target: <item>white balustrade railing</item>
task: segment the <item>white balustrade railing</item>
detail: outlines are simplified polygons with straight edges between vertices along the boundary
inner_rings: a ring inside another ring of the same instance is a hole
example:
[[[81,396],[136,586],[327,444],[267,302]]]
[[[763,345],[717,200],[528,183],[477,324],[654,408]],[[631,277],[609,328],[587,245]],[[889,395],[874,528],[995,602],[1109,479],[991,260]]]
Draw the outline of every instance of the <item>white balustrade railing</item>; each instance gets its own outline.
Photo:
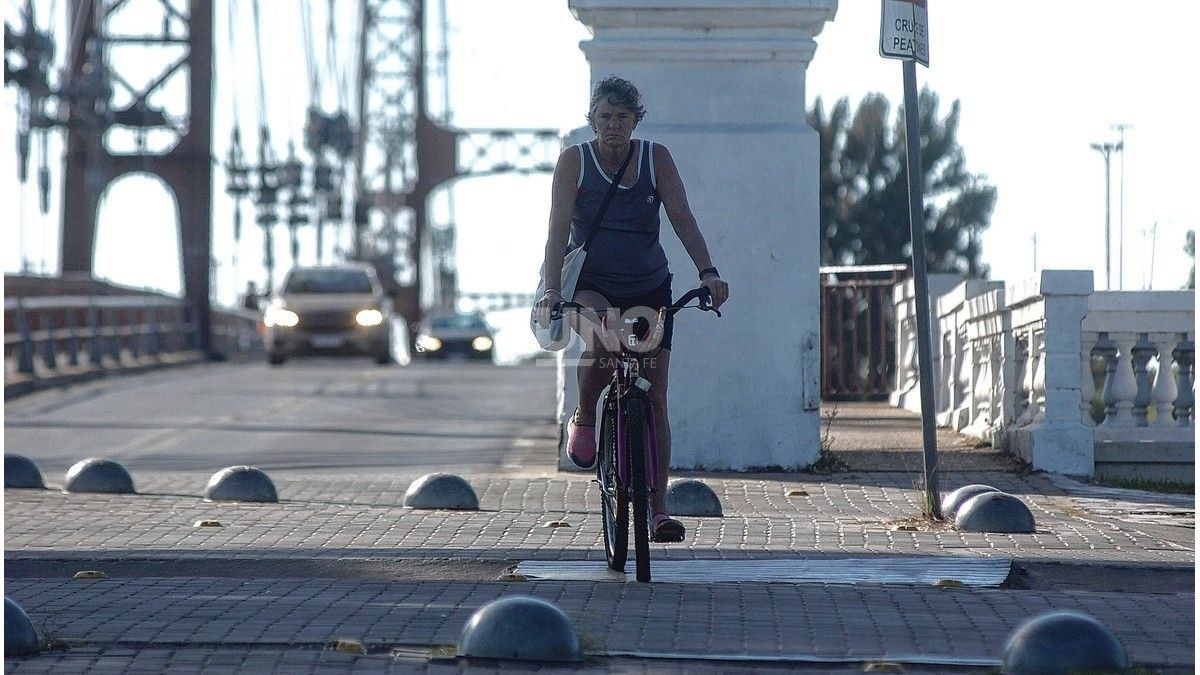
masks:
[[[1036,468],[1071,474],[1093,474],[1097,471],[1152,476],[1190,476],[1194,462],[1194,360],[1195,322],[1194,291],[1093,292],[1091,272],[1047,270],[1035,278],[1001,288],[1002,283],[967,279],[937,299],[939,354],[936,359],[939,424],[992,441],[996,447],[1006,448]],[[898,350],[913,361],[912,373],[898,374],[898,383],[915,390],[915,334],[911,316],[898,311],[905,294],[897,291]]]
[[[1083,421],[1092,424],[1091,404],[1096,391],[1091,369],[1092,359],[1101,359],[1105,367],[1099,389],[1103,406],[1097,432],[1106,437],[1121,436],[1116,430],[1135,428],[1159,430],[1190,429],[1194,424],[1194,294],[1190,291],[1148,291],[1144,292],[1096,292],[1091,297],[1082,327],[1085,370],[1084,384]]]
[[[997,288],[972,297],[964,303],[965,341],[970,347],[968,390],[966,394],[966,424],[961,430],[967,434],[990,440],[996,430],[1012,419],[1012,402],[1004,398],[1004,382],[1011,381],[1012,359],[1005,360],[1005,354],[1011,353],[1009,315],[1006,311],[1004,288]]]
[[[971,341],[968,332],[969,301],[982,294],[1002,288],[1002,282],[971,279],[962,281],[940,296],[935,303],[939,330],[937,342],[941,345],[940,376],[937,389],[943,392],[938,405],[938,424],[957,430],[962,430],[970,424],[972,419],[973,378],[974,364]]]
[[[893,288],[893,300],[897,325],[895,361],[896,365],[895,384],[890,400],[891,405],[917,412],[921,410],[917,356],[918,350],[916,332],[915,283],[910,277]],[[928,275],[927,283],[929,287],[934,381],[940,385],[935,390],[935,409],[942,410],[946,394],[941,387],[945,351],[941,343],[937,306],[938,298],[952,289],[962,280],[958,274],[935,273]]]

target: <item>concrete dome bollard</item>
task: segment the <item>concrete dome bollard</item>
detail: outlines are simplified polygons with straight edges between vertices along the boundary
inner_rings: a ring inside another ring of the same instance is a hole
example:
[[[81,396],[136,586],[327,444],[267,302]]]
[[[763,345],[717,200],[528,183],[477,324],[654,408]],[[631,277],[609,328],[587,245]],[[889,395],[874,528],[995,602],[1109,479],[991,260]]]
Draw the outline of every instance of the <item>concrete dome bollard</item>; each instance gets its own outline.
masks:
[[[1130,665],[1124,649],[1117,637],[1104,625],[1086,614],[1069,611],[1056,611],[1030,619],[1017,628],[1006,643],[1002,663],[1002,672],[1007,674],[1042,673],[1049,674],[1117,672],[1129,671]]]
[[[976,495],[959,506],[955,519],[955,525],[958,529],[966,531],[1004,533],[1031,533],[1035,531],[1035,522],[1031,511],[1018,497],[1002,492],[989,492]]]
[[[5,453],[4,458],[4,488],[13,488],[45,489],[45,484],[41,473],[36,464],[25,456]]]
[[[248,466],[232,466],[220,470],[211,477],[204,491],[204,499],[208,501],[232,501],[278,503],[277,491],[271,479],[262,470]]]
[[[723,513],[720,499],[710,486],[701,481],[692,479],[681,479],[671,481],[666,494],[666,510],[673,515],[704,517],[721,517]]]
[[[432,473],[419,478],[410,485],[405,494],[403,505],[410,508],[425,509],[479,510],[478,497],[467,480],[455,475],[446,473]]]
[[[19,604],[5,596],[4,601],[5,606],[4,617],[5,647],[5,655],[19,655],[32,653],[40,651],[40,640],[36,630],[27,614]]]
[[[64,488],[65,492],[109,493],[132,494],[136,492],[131,476],[124,466],[114,460],[99,458],[88,458],[73,465],[67,472]]]
[[[992,492],[1002,492],[998,489],[991,486],[980,484],[971,484],[957,489],[946,495],[941,501],[943,516],[949,519],[954,519],[958,509],[968,500],[977,495]]]
[[[544,600],[523,596],[510,596],[490,603],[476,611],[464,626],[459,640],[458,651],[460,655],[470,657],[542,661],[581,661],[583,657],[581,641],[573,623],[557,606]]]

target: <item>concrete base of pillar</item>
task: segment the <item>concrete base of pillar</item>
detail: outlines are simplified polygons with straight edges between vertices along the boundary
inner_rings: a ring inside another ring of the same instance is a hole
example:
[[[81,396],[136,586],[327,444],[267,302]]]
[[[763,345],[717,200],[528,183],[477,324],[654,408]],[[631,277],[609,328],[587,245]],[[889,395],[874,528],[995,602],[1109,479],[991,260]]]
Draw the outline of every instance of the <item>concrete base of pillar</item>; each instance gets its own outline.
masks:
[[[1043,422],[1016,429],[1010,436],[1010,451],[1019,458],[1031,465],[1033,469],[1071,475],[1092,476],[1095,470],[1093,430],[1079,423],[1065,422],[1050,423]]]

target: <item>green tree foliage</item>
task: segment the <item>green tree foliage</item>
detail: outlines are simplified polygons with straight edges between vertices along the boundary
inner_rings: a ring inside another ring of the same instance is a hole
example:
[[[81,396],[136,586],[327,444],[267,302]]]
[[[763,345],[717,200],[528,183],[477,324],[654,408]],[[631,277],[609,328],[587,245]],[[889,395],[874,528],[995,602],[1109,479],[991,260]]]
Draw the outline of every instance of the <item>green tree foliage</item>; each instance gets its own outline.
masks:
[[[840,99],[827,113],[819,97],[809,111],[808,122],[820,134],[820,221],[822,232],[821,262],[827,265],[854,265],[910,262],[911,256],[903,107],[892,120],[889,102],[881,93],[867,95],[852,114],[847,98]],[[938,96],[924,88],[919,95],[919,128],[921,134],[925,208],[924,212],[928,265],[931,272],[956,272],[972,277],[987,276],[987,267],[980,263],[980,233],[987,228],[996,201],[996,189],[986,183],[985,177],[967,172],[963,151],[956,139],[961,106],[956,99],[944,119],[939,119]]]
[[[1189,230],[1186,234],[1184,250],[1187,255],[1192,259],[1192,266],[1185,288],[1190,289],[1195,289],[1195,230]]]

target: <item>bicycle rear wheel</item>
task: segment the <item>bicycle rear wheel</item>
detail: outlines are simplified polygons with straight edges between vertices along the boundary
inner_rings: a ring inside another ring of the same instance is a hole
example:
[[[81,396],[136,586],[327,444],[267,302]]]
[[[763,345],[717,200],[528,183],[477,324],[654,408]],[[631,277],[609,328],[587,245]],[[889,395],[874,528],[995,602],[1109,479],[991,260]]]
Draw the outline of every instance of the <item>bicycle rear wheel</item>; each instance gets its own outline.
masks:
[[[606,400],[603,409],[599,431],[599,439],[597,469],[601,496],[602,524],[607,563],[610,569],[624,573],[628,550],[628,502],[625,490],[620,483],[617,467],[617,444],[614,403]]]
[[[630,477],[633,506],[633,519],[636,571],[636,579],[640,582],[647,582],[651,579],[649,553],[649,549],[648,476],[646,469],[646,447],[645,440],[647,431],[643,401],[634,395],[626,400],[626,415],[625,426],[626,448],[630,458]]]

